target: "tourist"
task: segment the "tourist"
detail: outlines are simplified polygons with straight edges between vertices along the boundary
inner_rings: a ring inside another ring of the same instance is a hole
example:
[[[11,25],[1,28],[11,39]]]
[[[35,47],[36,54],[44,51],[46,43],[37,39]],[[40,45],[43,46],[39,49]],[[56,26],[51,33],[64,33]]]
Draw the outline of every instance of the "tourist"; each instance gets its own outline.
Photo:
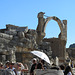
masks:
[[[13,68],[14,63],[10,62],[9,63],[9,68],[5,69],[10,73],[12,74],[10,75],[16,75],[15,70]]]
[[[62,70],[64,74],[65,66],[63,65],[58,66],[60,67],[60,70]]]
[[[7,69],[9,68],[9,61],[6,61],[4,68]]]
[[[26,63],[25,66],[21,63],[18,63],[19,67],[20,65],[21,71],[21,75],[24,75],[24,72],[28,72],[28,67]]]
[[[74,68],[74,65],[72,60],[71,65],[71,67]]]
[[[0,62],[0,69],[4,69],[3,64],[4,63]]]
[[[17,75],[21,75],[21,65],[17,63],[16,62],[15,67]]]
[[[35,70],[37,66],[37,62],[36,58],[33,58],[32,63],[33,63],[30,70],[30,75],[34,75],[34,70]]]
[[[68,66],[65,68],[64,75],[72,75],[72,71],[70,66]]]
[[[39,61],[37,65],[37,69],[43,69],[44,71],[43,60],[41,59],[39,59]]]
[[[47,69],[47,67],[44,60],[41,59],[41,63],[43,64],[43,68],[46,69]]]

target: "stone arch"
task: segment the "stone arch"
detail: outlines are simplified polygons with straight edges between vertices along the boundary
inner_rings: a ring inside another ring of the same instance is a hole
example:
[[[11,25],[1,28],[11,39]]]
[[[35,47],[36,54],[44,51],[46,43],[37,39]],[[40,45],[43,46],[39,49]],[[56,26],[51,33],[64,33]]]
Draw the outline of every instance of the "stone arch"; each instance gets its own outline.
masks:
[[[52,38],[53,37],[58,38],[60,33],[61,33],[61,32],[60,28],[58,24],[55,20],[51,19],[47,24],[48,25],[43,26],[43,27],[42,31],[46,34],[44,38]]]
[[[36,30],[37,32],[37,36],[36,41],[38,44],[39,46],[41,42],[42,44],[43,40],[45,42],[50,42],[51,45],[50,46],[52,50],[52,55],[53,57],[57,56],[61,58],[60,59],[64,60],[65,58],[66,48],[65,47],[67,39],[67,20],[61,20],[57,17],[55,16],[44,18],[44,14],[46,13],[41,12],[39,13],[38,14],[38,25]],[[50,20],[53,20],[57,22],[60,29],[60,33],[58,38],[50,38],[52,39],[48,38],[50,39],[46,38],[43,37],[45,37],[45,33],[46,27],[48,23]]]
[[[60,19],[54,16],[50,17],[47,17],[45,20],[45,22],[43,26],[42,32],[45,33],[46,27],[49,21],[53,20],[57,22],[60,29],[60,34],[58,35],[60,39],[61,37],[62,39],[63,29],[63,25],[64,25]]]
[[[59,37],[64,40],[67,40],[67,20],[61,20],[57,17],[55,16],[51,16],[53,17],[49,17],[45,19],[45,22],[43,26],[42,32],[45,33],[46,27],[49,21],[52,20],[56,21],[57,22],[61,32],[60,31]]]
[[[50,20],[55,20],[58,24],[61,32],[62,30],[63,25],[60,19],[54,16],[52,17],[50,17],[46,18],[46,20],[43,26],[42,32],[45,32],[46,28],[47,25]]]
[[[39,13],[38,14],[38,25],[36,31],[37,29],[38,37],[36,37],[40,39],[40,40],[44,38],[42,37],[45,37],[45,33],[46,27],[49,21],[52,20],[56,21],[58,23],[60,30],[61,31],[59,35],[61,37],[59,38],[66,41],[67,39],[67,20],[61,20],[57,17],[56,16],[48,17],[45,19],[44,16],[45,13],[41,12]],[[39,38],[39,37],[40,37],[41,38]]]

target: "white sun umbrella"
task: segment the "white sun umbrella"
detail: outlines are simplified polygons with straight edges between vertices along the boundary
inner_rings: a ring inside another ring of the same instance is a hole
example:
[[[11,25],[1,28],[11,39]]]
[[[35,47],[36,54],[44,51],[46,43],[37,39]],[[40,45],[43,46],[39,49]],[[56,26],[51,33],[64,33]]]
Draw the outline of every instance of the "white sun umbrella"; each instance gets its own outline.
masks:
[[[50,64],[50,62],[49,58],[44,52],[38,51],[31,51],[31,53],[42,59],[48,63]]]

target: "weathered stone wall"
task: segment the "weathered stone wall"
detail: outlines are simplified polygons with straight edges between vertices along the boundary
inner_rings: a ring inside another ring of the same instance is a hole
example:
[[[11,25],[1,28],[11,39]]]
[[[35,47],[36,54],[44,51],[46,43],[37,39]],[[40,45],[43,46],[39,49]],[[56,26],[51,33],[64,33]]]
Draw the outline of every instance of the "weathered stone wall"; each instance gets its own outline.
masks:
[[[54,20],[58,23],[61,33],[60,31],[61,36],[60,39],[63,40],[67,41],[67,20],[61,20],[57,17],[55,16],[44,18],[44,14],[46,13],[41,12],[39,13],[38,14],[38,24],[37,28],[38,36],[41,36],[39,37],[41,38],[38,37],[39,41],[38,39],[38,44],[40,40],[45,36],[45,32],[46,28],[47,25],[50,20]]]
[[[51,52],[51,48],[49,44],[51,43],[41,42],[42,47],[39,45],[38,45],[36,41],[37,37],[37,31],[32,29],[28,29],[28,27],[21,27],[13,25],[8,24],[7,26],[6,24],[6,29],[2,29],[4,30],[3,32],[1,28],[0,33],[0,52],[2,55],[3,56],[4,55],[9,55],[10,56],[9,59],[5,59],[5,61],[8,60],[15,62],[17,61],[24,62],[25,64],[24,58],[27,59],[27,58],[28,57],[24,56],[23,52],[27,54],[26,52],[27,52],[31,51],[35,49],[36,50],[41,50],[47,54],[47,55],[51,56],[51,53],[48,52]],[[18,58],[17,59],[17,60],[16,60],[15,52],[16,53],[21,53],[22,57],[21,59],[19,61]],[[6,56],[4,57],[7,58]],[[28,59],[30,59],[29,57]],[[0,61],[2,61],[1,59]],[[29,60],[25,60],[27,61]]]
[[[51,43],[51,46],[50,44],[52,51],[52,56],[55,57],[57,56],[63,59],[64,61],[65,57],[66,49],[67,35],[67,20],[60,20],[58,17],[54,16],[49,17],[45,18],[44,19],[44,14],[46,13],[41,12],[39,13],[38,14],[38,25],[36,30],[37,30],[38,35],[37,39],[37,43],[40,44],[40,42],[44,37],[46,33],[45,34],[46,27],[49,21],[52,20],[56,21],[57,22],[61,32],[60,33],[58,36],[57,40],[54,39],[54,38],[49,41],[48,42],[49,39],[48,38],[44,41],[47,42]],[[40,37],[40,38],[39,39],[39,37]],[[48,39],[48,40],[47,41],[47,39]],[[53,42],[53,43],[52,44],[52,42]]]
[[[52,52],[52,56],[53,58],[58,57],[60,58],[58,59],[64,60],[65,58],[65,51],[66,53],[65,46],[65,41],[58,38],[50,38],[48,39],[46,38],[42,40],[45,42],[49,42],[51,47]]]
[[[75,48],[67,48],[66,51],[68,55],[68,59],[69,57],[74,64],[75,64]]]
[[[52,58],[52,52],[51,47],[51,43],[46,41],[42,41],[39,45],[39,49],[42,49],[40,50],[47,54],[50,59]]]
[[[38,46],[36,42],[36,37],[37,33],[36,30],[28,29],[28,27],[21,27],[13,25],[8,24],[7,26],[6,24],[6,29],[2,29],[4,30],[4,33],[1,29],[0,32],[0,53],[2,53],[2,55],[10,55],[9,60],[15,62],[16,61],[15,56],[15,52],[18,51],[18,47],[17,49],[18,46],[21,50],[22,53],[23,50],[21,49],[25,48],[38,49]],[[0,61],[2,61],[1,59]]]
[[[34,72],[36,73],[33,75],[64,75],[63,71],[62,70],[58,70],[48,69],[44,70],[36,69]],[[72,71],[73,75],[75,75],[75,68],[72,68]]]
[[[64,75],[63,71],[61,70],[53,70],[49,69],[43,70],[37,69],[36,68],[35,73],[34,75]]]
[[[33,50],[39,50],[45,52],[49,57],[49,58],[58,56],[58,57],[63,58],[65,58],[65,47],[67,39],[67,20],[64,20],[62,21],[58,18],[54,16],[53,17],[49,17],[45,19],[44,16],[45,13],[42,12],[38,13],[38,25],[36,30],[30,29],[27,28],[29,27],[21,27],[9,24],[6,25],[6,29],[0,29],[0,55],[1,53],[3,57],[4,62],[5,61],[8,59],[4,59],[8,57],[4,56],[3,55],[7,55],[10,56],[9,60],[15,62],[16,62],[16,58],[15,53],[20,52],[20,53],[23,52],[27,52]],[[61,38],[62,41],[57,42],[57,40],[55,41],[52,40],[52,41],[46,41],[48,40],[44,41],[43,40],[44,36],[45,38],[45,29],[47,24],[51,19],[55,20],[58,24],[60,28],[61,32],[60,32],[58,40],[60,40]],[[52,44],[52,42],[56,42]]]

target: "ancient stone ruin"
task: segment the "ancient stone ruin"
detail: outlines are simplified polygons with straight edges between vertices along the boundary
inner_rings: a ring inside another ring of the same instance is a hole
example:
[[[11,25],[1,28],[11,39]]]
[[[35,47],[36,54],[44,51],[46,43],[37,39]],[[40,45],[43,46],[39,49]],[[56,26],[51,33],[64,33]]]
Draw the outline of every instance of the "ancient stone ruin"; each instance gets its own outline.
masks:
[[[37,42],[39,45],[40,41],[42,41],[42,38],[44,42],[47,42],[50,43],[50,46],[52,51],[52,57],[54,57],[55,58],[56,56],[59,57],[59,58],[62,61],[65,60],[66,56],[65,56],[66,48],[65,47],[66,46],[66,41],[67,41],[67,20],[61,20],[55,16],[52,16],[52,17],[47,17],[47,18],[44,18],[44,15],[46,13],[40,12],[40,13],[38,13],[38,26],[37,26],[37,29],[36,29],[38,34],[37,39],[39,40]],[[45,33],[45,31],[47,24],[50,20],[55,20],[58,23],[61,32],[60,32],[60,34],[58,35],[58,38],[44,38],[46,33]],[[44,39],[43,38],[44,38]]]
[[[51,58],[55,58],[56,56],[59,57],[60,61],[64,60],[65,58],[65,53],[66,49],[65,47],[67,39],[67,20],[60,20],[59,18],[55,17],[56,16],[44,18],[44,14],[46,13],[41,12],[39,13],[38,14],[38,25],[36,29],[37,30],[29,29],[27,28],[29,27],[21,27],[9,24],[6,25],[6,29],[0,29],[0,61],[2,62],[6,62],[4,61],[9,60],[14,62],[18,61],[19,62],[28,63],[33,56],[29,53],[30,51],[37,50],[45,52],[49,57],[51,60]],[[47,24],[51,19],[56,21],[58,24],[61,31],[58,38],[44,38],[46,33],[45,32],[46,26]]]

